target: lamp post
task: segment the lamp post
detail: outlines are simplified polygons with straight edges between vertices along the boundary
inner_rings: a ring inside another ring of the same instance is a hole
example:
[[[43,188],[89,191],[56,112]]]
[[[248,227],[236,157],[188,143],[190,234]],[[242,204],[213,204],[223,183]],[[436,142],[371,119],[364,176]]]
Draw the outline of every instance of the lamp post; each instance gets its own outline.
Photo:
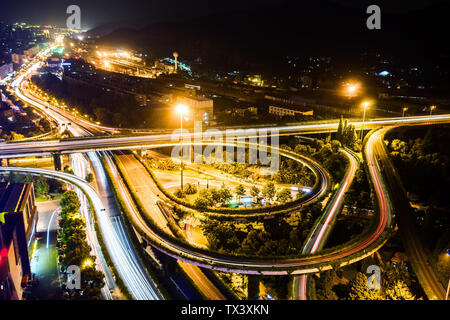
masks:
[[[409,109],[406,107],[405,106],[402,110],[402,117],[406,116],[405,115],[405,112]]]
[[[180,184],[181,192],[183,192],[183,143],[182,135],[183,133],[183,116],[186,114],[188,109],[187,106],[183,104],[180,104],[176,106],[176,110],[177,112],[180,116],[180,153],[181,157],[180,174]]]
[[[433,105],[431,106],[430,107],[430,117],[432,114],[433,110],[437,109],[436,108],[436,107],[437,106]]]
[[[363,120],[362,127],[360,135],[360,139],[362,142],[363,135],[365,124],[365,119],[366,109],[370,106],[370,102],[365,101],[365,102],[362,103],[363,111]]]

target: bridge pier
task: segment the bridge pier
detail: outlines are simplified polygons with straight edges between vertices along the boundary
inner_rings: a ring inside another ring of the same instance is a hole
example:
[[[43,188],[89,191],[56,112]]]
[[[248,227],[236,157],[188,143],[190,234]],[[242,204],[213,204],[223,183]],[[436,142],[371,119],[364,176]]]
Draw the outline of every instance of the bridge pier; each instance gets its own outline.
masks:
[[[53,153],[53,157],[54,169],[57,171],[61,171],[62,169],[62,157],[60,153]]]
[[[254,299],[258,297],[259,297],[260,293],[259,286],[260,288],[260,277],[262,276],[256,275],[248,275],[247,278],[248,278],[247,291],[247,299],[250,300]]]

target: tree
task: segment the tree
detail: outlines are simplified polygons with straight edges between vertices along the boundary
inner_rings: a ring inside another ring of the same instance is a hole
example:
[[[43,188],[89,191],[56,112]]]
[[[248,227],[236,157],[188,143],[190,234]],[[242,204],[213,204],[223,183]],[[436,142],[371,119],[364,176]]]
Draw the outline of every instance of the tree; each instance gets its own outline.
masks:
[[[289,189],[285,188],[283,189],[277,193],[277,200],[280,202],[284,203],[288,201],[292,200],[292,198],[291,191]]]
[[[176,197],[181,199],[185,197],[185,193],[183,192],[182,192],[181,188],[177,188],[175,192],[174,193],[174,194]]]
[[[72,298],[75,300],[101,300],[101,290],[105,285],[103,272],[97,271],[93,265],[88,267],[83,267],[81,270],[81,291],[76,291]]]
[[[334,279],[336,272],[335,270],[327,270],[327,271],[320,273],[320,277],[319,278],[315,280],[316,286],[316,291],[317,299],[320,300],[337,300],[338,298],[335,292],[333,291]]]
[[[13,131],[10,132],[10,136],[8,136],[6,140],[11,141],[15,141],[20,140],[25,138],[25,136],[21,134],[17,133]]]
[[[64,171],[65,172],[70,174],[74,174],[73,168],[69,165],[65,165],[63,169]]]
[[[275,196],[276,192],[275,186],[273,182],[267,182],[264,187],[262,192],[264,197],[266,198],[271,202]]]
[[[38,179],[36,181],[34,187],[35,185],[35,190],[37,195],[44,195],[48,194],[49,190],[49,184],[47,183],[47,179],[40,175]]]
[[[355,279],[351,282],[350,297],[351,300],[384,300],[383,293],[382,295],[381,289],[370,289],[367,285],[367,279],[368,279],[366,275],[360,272],[359,271],[356,275]]]
[[[41,118],[43,119],[39,120],[39,124],[43,129],[45,132],[49,132],[51,129],[51,123],[45,118]]]
[[[211,206],[215,206],[216,205],[220,202],[221,202],[221,192],[216,188],[211,188],[207,190],[208,192],[208,198],[209,198],[211,203],[210,204]]]
[[[390,288],[386,289],[386,299],[389,300],[416,300],[416,298],[410,291],[408,287],[405,283],[404,281],[398,280],[395,284],[395,285]]]
[[[224,183],[219,190],[220,198],[220,202],[224,205],[228,204],[229,200],[232,198],[232,194],[229,188]]]
[[[239,200],[240,202],[240,198],[246,194],[245,189],[243,185],[241,184],[239,184],[235,189],[235,193],[237,197]]]
[[[73,191],[68,191],[63,194],[63,195],[61,199],[60,204],[61,207],[63,212],[70,212],[68,211],[75,212],[79,210],[80,204],[77,194]]]
[[[256,203],[258,197],[260,193],[260,192],[259,188],[255,185],[253,185],[250,191],[250,193]]]
[[[187,183],[184,187],[184,193],[187,194],[193,194],[197,193],[197,187],[194,185],[190,183]]]
[[[91,183],[92,182],[94,177],[92,173],[90,172],[86,175],[85,180],[89,183]]]
[[[199,209],[205,209],[212,204],[207,190],[201,190],[199,193],[198,197],[194,200],[194,206]]]

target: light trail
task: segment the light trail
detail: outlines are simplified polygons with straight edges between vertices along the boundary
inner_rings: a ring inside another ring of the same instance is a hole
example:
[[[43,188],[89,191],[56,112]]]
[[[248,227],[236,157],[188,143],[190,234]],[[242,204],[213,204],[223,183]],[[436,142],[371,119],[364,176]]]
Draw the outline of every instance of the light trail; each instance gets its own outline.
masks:
[[[326,240],[325,236],[331,229],[331,223],[334,219],[340,208],[345,194],[348,190],[355,176],[356,171],[359,167],[359,160],[355,154],[345,149],[341,149],[344,154],[348,159],[350,164],[348,169],[339,188],[325,209],[324,213],[320,220],[321,221],[325,220],[324,223],[319,222],[311,233],[303,249],[303,254],[312,254],[316,252],[324,246]],[[293,282],[294,284],[294,297],[301,300],[308,300],[307,292],[308,284],[310,280],[310,276],[305,274],[294,278]]]

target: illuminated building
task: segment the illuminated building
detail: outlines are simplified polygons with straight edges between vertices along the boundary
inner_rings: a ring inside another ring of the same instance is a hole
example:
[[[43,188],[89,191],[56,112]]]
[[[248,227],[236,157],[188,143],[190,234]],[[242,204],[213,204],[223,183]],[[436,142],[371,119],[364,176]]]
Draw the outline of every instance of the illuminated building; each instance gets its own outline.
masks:
[[[192,112],[192,116],[194,121],[201,121],[208,125],[212,119],[213,115],[213,100],[208,98],[201,97],[195,96],[179,96],[176,100],[176,104],[183,104],[187,106]]]
[[[23,289],[31,278],[31,274],[29,254],[29,248],[33,242],[37,219],[37,215],[33,183],[11,183],[8,182],[0,184],[0,300],[18,300],[22,299]]]

